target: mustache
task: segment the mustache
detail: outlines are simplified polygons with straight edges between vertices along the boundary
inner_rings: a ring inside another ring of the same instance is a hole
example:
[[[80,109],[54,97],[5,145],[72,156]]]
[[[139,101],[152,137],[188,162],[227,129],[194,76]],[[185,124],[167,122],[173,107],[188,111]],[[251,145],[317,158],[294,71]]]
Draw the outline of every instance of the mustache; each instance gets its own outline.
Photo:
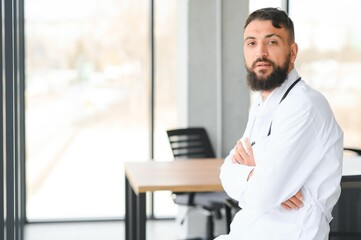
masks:
[[[272,61],[266,58],[262,57],[263,58],[258,58],[253,62],[252,67],[253,68],[255,68],[257,63],[262,62],[266,62],[270,64],[274,67],[275,65],[276,64]]]

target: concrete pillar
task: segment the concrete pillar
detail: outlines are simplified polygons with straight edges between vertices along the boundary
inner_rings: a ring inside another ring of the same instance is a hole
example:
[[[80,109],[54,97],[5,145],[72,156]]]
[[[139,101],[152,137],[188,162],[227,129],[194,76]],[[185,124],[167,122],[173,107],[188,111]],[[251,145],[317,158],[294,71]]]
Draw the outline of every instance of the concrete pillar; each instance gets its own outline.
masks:
[[[241,137],[246,125],[250,100],[249,91],[246,85],[242,39],[244,21],[248,14],[248,0],[183,0],[178,2],[179,23],[178,52],[178,105],[180,112],[180,126],[202,126],[206,128],[218,157],[225,157],[234,145],[237,139]]]

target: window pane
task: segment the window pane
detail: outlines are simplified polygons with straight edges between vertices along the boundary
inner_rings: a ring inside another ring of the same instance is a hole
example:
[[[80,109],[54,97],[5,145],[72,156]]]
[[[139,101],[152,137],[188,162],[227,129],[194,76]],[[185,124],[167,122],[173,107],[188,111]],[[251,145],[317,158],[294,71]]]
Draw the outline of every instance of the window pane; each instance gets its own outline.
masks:
[[[312,86],[322,92],[328,100],[335,114],[337,119],[345,133],[344,138],[345,146],[360,147],[361,137],[361,115],[359,110],[361,103],[360,93],[361,89],[361,82],[359,78],[359,71],[361,67],[361,45],[359,44],[361,39],[361,16],[359,13],[360,2],[356,0],[346,0],[342,2],[332,2],[324,0],[320,1],[304,0],[306,1],[290,1],[290,14],[295,24],[296,40],[299,46],[299,52],[297,62],[297,67],[301,76]],[[327,5],[327,11],[324,10]]]
[[[278,7],[282,9],[285,9],[283,3],[286,1],[282,0],[250,0],[249,2],[249,6],[250,12],[252,12],[260,8],[271,7]]]
[[[156,94],[155,99],[155,159],[158,161],[171,161],[173,157],[166,133],[167,129],[176,128],[178,115],[176,103],[176,99],[177,95],[176,90],[176,64],[177,30],[177,10],[176,12],[177,1],[161,0],[156,0],[155,3],[155,90]],[[177,213],[177,208],[174,204],[169,191],[164,192],[156,192],[154,195],[154,212],[157,217],[166,217],[173,216]]]
[[[26,2],[26,105],[27,193],[27,215],[30,220],[44,219],[120,217],[124,215],[124,179],[123,162],[131,160],[147,160],[149,152],[149,103],[148,84],[149,67],[149,6],[147,0],[79,0],[75,1],[65,0],[33,0]]]

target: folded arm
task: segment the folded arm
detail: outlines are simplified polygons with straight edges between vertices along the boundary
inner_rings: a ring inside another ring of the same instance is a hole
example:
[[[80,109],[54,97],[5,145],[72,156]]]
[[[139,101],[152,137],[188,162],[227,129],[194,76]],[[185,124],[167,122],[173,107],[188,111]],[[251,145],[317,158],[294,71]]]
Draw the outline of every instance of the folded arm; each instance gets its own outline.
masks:
[[[257,161],[257,168],[255,165],[252,149],[248,141],[245,149],[239,141],[225,162],[221,174],[222,183],[229,195],[239,201],[242,207],[246,207],[256,212],[264,212],[275,208],[281,206],[287,209],[295,209],[302,206],[302,194],[300,190],[303,185],[318,163],[317,161],[319,153],[318,149],[312,143],[317,143],[316,136],[316,130],[312,126],[312,120],[306,109],[293,109],[279,119],[273,123],[272,135],[267,138],[268,143],[263,155],[264,159]]]
[[[251,166],[255,167],[256,165],[254,158],[254,156],[252,146],[254,143],[251,144],[248,138],[245,138],[238,141],[231,156],[232,162],[234,164],[239,164],[244,165]],[[303,195],[300,189],[296,194],[282,203],[281,205],[284,209],[291,210],[296,210],[302,207],[303,205]],[[249,173],[249,174],[247,178],[247,182],[253,175],[253,173],[254,169],[252,169]]]

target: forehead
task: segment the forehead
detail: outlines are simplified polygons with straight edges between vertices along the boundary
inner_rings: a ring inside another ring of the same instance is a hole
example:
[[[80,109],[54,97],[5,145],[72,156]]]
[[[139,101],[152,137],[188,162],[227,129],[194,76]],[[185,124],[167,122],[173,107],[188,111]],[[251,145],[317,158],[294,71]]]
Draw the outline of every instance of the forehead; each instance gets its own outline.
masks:
[[[270,20],[254,20],[248,24],[244,31],[244,39],[253,38],[264,38],[271,35],[275,35],[278,36],[283,39],[287,39],[287,33],[284,27],[279,28],[275,28]]]

